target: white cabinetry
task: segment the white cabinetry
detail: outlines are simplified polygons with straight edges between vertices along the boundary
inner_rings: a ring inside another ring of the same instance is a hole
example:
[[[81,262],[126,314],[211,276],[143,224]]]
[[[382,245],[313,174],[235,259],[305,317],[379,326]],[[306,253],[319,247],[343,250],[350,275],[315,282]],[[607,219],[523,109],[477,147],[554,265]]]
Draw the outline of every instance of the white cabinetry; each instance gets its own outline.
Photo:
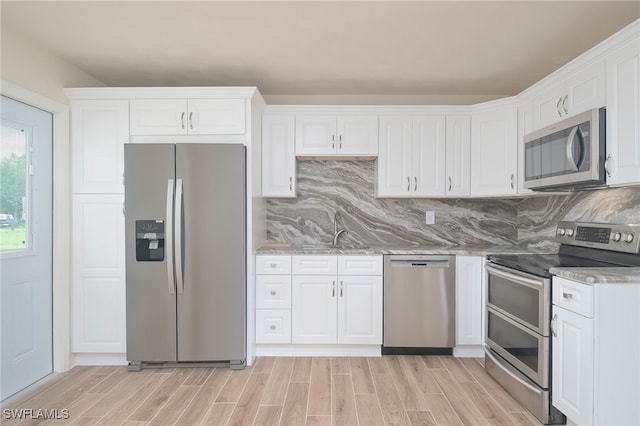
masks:
[[[295,115],[286,114],[282,115],[264,115],[262,131],[263,152],[262,159],[262,197],[296,197],[296,170],[295,147]]]
[[[471,196],[516,195],[517,153],[517,107],[510,102],[506,105],[501,106],[481,107],[472,115],[471,147],[471,156],[473,160],[471,166]]]
[[[614,51],[606,57],[607,131],[607,152],[608,156],[606,166],[608,174],[606,183],[611,185],[634,184],[640,183],[640,40],[636,37]]]
[[[525,174],[525,162],[524,157],[525,151],[524,140],[524,136],[532,132],[533,130],[533,105],[531,100],[527,99],[520,102],[518,106],[518,123],[517,146],[517,167],[518,173],[517,184],[517,193],[520,195],[528,194],[532,192],[531,190],[524,188]]]
[[[469,115],[447,115],[446,120],[446,173],[445,190],[444,194],[448,196],[470,196],[471,145],[471,119]]]
[[[129,104],[127,100],[76,100],[71,102],[71,145],[73,172],[73,193],[123,193],[124,153],[124,145],[129,139]]]
[[[460,255],[456,257],[456,346],[467,345],[475,345],[481,347],[483,340],[483,296],[484,258],[481,256],[464,256]]]
[[[291,336],[291,256],[283,255],[257,255],[256,260],[256,343],[291,343]]]
[[[606,284],[586,284],[555,277],[553,281],[553,304],[551,328],[553,341],[552,378],[554,390],[552,398],[553,405],[567,416],[569,422],[582,425],[618,424],[640,424],[640,362],[640,313],[637,308],[640,297],[640,283]]]
[[[293,257],[292,343],[305,344],[357,344],[378,345],[382,343],[382,256],[324,256],[300,255]]]
[[[582,67],[557,83],[545,89],[533,99],[534,111],[534,128],[538,129],[554,123],[572,115],[594,108],[604,107],[605,103],[605,63],[601,60]]]
[[[125,304],[125,255],[123,201],[125,197],[121,194],[75,194],[72,199],[73,206],[72,267],[72,352],[124,353],[126,349]]]
[[[297,115],[295,121],[295,151],[297,156],[374,156],[378,154],[378,119],[376,115],[366,116],[344,115]]]
[[[214,134],[233,135],[245,133],[245,99],[139,99],[131,100],[130,109],[130,132],[131,136],[148,135],[199,135]]]

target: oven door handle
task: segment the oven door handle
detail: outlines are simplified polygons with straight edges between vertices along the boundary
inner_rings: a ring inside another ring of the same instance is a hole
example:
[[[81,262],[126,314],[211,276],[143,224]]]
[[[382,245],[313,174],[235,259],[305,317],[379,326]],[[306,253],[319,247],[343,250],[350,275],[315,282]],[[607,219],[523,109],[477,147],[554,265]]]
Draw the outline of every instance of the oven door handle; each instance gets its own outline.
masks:
[[[544,278],[535,279],[531,278],[525,277],[517,273],[513,269],[504,268],[487,263],[485,267],[488,272],[502,278],[513,281],[532,287],[539,288],[544,286]]]
[[[532,386],[531,384],[524,381],[519,377],[510,371],[509,369],[505,368],[504,364],[493,355],[490,350],[485,349],[485,354],[492,359],[493,362],[500,366],[503,371],[515,380],[528,389],[538,395],[542,393],[542,391],[536,387]]]

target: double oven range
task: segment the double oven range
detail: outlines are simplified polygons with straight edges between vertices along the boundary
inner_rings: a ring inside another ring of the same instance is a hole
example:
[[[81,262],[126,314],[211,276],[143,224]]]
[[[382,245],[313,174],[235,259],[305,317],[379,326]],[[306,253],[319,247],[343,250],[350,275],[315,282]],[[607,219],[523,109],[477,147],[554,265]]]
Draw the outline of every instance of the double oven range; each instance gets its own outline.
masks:
[[[553,255],[525,254],[491,255],[485,267],[487,274],[487,287],[485,305],[486,324],[485,333],[485,370],[504,387],[524,406],[544,424],[565,423],[565,416],[551,405],[553,386],[551,379],[551,348],[550,328],[553,278],[548,269],[555,267],[574,267],[597,268],[628,266],[640,266],[640,225],[617,225],[597,223],[560,222],[557,228],[555,240],[561,243],[559,252]]]

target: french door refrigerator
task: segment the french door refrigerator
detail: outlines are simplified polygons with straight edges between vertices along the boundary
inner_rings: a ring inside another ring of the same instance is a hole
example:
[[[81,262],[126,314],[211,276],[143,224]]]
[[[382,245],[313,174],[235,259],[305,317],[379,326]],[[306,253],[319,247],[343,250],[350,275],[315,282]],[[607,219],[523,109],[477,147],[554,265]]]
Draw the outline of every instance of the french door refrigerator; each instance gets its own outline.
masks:
[[[245,146],[231,144],[141,144],[125,144],[126,309],[127,355],[130,370],[138,370],[146,366],[218,363],[228,364],[232,368],[244,368],[246,360],[246,223]]]

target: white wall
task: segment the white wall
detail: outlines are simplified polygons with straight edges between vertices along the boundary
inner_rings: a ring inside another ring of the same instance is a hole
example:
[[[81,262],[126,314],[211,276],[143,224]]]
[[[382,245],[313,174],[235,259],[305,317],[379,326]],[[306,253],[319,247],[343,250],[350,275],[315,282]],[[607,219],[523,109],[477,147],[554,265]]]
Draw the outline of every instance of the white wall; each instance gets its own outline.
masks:
[[[1,62],[0,75],[3,80],[21,87],[63,104],[68,104],[68,100],[63,91],[64,87],[89,87],[104,86],[104,84],[87,73],[57,56],[19,35],[6,25],[2,25],[1,34]]]

